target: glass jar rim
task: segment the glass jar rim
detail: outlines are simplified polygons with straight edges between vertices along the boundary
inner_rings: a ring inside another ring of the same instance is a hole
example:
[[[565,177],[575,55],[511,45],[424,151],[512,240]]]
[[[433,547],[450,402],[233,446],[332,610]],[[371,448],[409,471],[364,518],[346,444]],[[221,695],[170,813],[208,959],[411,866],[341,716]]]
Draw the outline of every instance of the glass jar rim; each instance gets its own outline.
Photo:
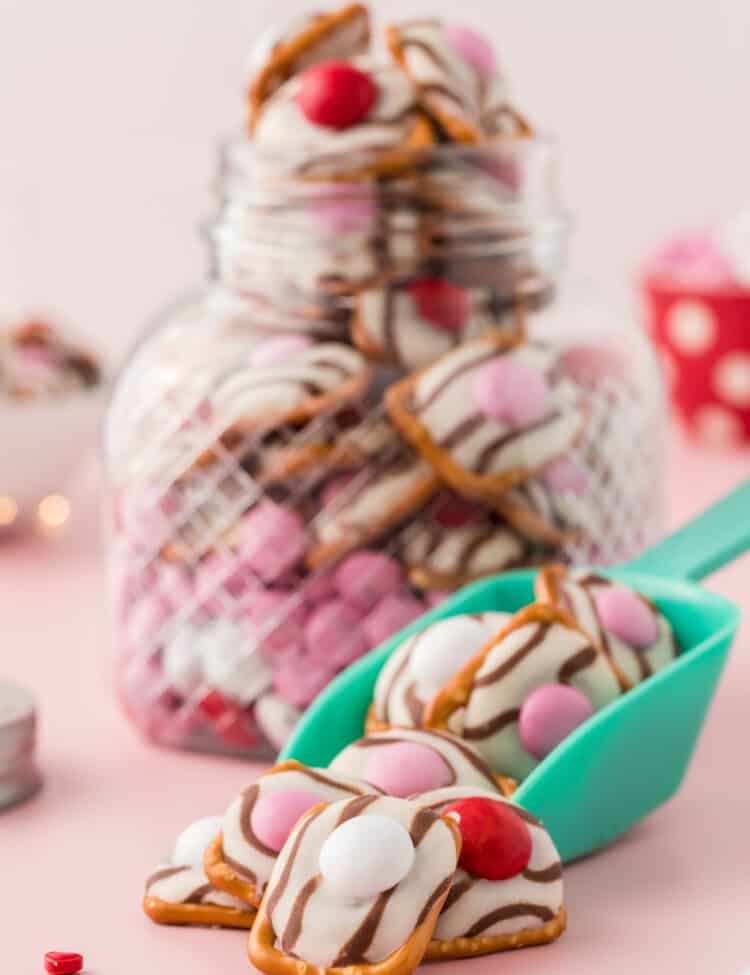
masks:
[[[415,173],[472,165],[479,172],[493,161],[530,166],[532,162],[545,168],[551,175],[555,173],[559,155],[559,142],[555,134],[542,132],[529,137],[517,138],[500,138],[485,143],[453,143],[437,144],[427,147],[398,150],[399,165],[392,171],[379,174],[377,165],[379,153],[365,150],[341,170],[333,166],[330,175],[302,175],[294,170],[301,156],[294,157],[288,151],[259,149],[248,136],[242,133],[227,136],[220,145],[220,180],[222,184],[233,179],[248,180],[250,187],[255,177],[271,177],[263,186],[307,187],[342,186],[351,187],[354,196],[356,186],[370,187],[375,183],[385,186],[393,185]],[[485,168],[486,175],[491,176],[491,169]]]

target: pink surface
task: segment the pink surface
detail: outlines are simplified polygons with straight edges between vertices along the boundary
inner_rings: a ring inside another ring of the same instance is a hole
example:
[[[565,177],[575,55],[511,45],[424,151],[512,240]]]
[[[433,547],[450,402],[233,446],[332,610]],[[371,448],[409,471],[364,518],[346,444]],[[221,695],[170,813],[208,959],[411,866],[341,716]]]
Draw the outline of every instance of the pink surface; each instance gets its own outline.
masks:
[[[41,973],[46,950],[76,950],[86,955],[88,975],[238,975],[250,970],[244,955],[244,933],[159,928],[142,916],[139,903],[146,874],[170,848],[179,831],[196,818],[218,812],[256,771],[247,764],[157,750],[142,743],[115,709],[108,685],[108,644],[103,575],[91,537],[58,543],[14,544],[0,548],[0,612],[2,616],[2,673],[32,687],[39,699],[42,722],[40,756],[46,780],[44,791],[31,803],[0,815],[0,916],[3,920],[3,971],[13,975]],[[747,703],[750,693],[750,630],[746,623],[735,647],[681,794],[612,848],[565,871],[570,927],[558,944],[507,956],[441,966],[435,975],[488,975],[506,970],[523,975],[630,975],[634,972],[739,975],[750,965],[747,921],[750,866],[750,785],[747,774]],[[677,524],[750,473],[750,455],[710,455],[678,443],[674,449],[671,522]],[[750,608],[750,556],[712,578],[709,585]]]

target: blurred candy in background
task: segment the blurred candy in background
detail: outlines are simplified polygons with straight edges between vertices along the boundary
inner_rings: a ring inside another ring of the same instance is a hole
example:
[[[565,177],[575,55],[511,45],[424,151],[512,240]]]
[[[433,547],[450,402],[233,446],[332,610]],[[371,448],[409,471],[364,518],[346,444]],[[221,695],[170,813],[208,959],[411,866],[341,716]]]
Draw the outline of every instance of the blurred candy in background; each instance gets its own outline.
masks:
[[[676,411],[691,434],[704,444],[728,448],[750,443],[750,208],[728,222],[711,229],[678,235],[660,247],[645,266],[642,281],[647,307],[647,325],[658,350]]]
[[[104,396],[103,371],[93,354],[46,321],[35,317],[13,323],[0,323],[0,440],[4,447],[0,470],[0,541],[23,530],[59,533],[70,523],[72,511],[70,497],[73,487],[94,452]]]

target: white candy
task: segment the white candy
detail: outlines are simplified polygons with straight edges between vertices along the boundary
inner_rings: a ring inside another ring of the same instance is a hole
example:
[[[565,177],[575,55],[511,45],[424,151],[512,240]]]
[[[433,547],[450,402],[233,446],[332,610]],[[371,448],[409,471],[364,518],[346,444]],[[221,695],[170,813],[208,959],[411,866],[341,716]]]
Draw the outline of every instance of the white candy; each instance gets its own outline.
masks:
[[[243,704],[252,703],[272,685],[272,672],[245,631],[238,624],[226,619],[219,619],[208,625],[201,636],[201,651],[203,674],[209,685]]]
[[[415,849],[409,833],[400,823],[383,815],[373,814],[360,816],[349,820],[333,831],[325,841],[321,849],[319,862],[321,875],[336,896],[348,902],[366,901],[397,885],[411,870],[415,857]]]
[[[175,843],[172,860],[175,865],[202,867],[205,850],[222,829],[222,816],[213,816],[203,818],[191,824],[179,835]]]
[[[422,640],[417,639],[409,660],[409,672],[420,687],[426,689],[437,690],[453,677],[504,623],[508,614],[497,613],[490,619],[481,622],[471,617],[462,615],[447,618],[430,627],[430,632]]]
[[[202,630],[189,625],[184,625],[171,641],[165,646],[162,657],[162,665],[164,673],[170,684],[177,692],[186,697],[190,696],[200,683],[202,678],[202,645],[201,640]]]
[[[259,727],[272,746],[279,751],[284,747],[300,717],[300,713],[291,703],[274,693],[264,694],[257,702],[254,713]]]

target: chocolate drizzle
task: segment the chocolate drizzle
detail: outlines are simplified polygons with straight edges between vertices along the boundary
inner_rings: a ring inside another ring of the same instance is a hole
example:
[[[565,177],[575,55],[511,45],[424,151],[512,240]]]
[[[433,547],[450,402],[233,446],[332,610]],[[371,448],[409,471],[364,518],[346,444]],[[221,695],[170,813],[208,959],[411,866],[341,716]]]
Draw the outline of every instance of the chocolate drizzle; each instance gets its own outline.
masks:
[[[481,452],[475,466],[478,473],[484,474],[491,468],[497,453],[523,436],[542,428],[558,420],[561,415],[559,411],[554,411],[535,423],[527,425],[519,429],[508,431],[485,446]]]
[[[337,968],[362,962],[366,952],[371,945],[382,917],[389,901],[396,888],[394,887],[380,894],[360,925],[348,941],[344,945],[334,961],[332,967]]]
[[[467,893],[473,888],[475,881],[474,877],[466,876],[461,879],[456,881],[452,886],[443,907],[443,914],[448,911]]]
[[[562,876],[562,864],[558,861],[549,866],[539,870],[534,870],[530,868],[526,868],[523,872],[523,877],[530,881],[540,883],[551,883],[559,880]]]
[[[490,737],[518,721],[520,714],[520,708],[511,708],[479,724],[464,727],[463,732],[464,738],[468,740],[481,740]]]
[[[311,824],[319,817],[324,810],[324,806],[309,815],[303,824],[298,830],[292,848],[289,852],[281,874],[269,896],[266,908],[267,915],[272,920],[273,914],[284,894],[289,883],[292,870],[304,837]]]
[[[569,683],[576,674],[590,666],[597,660],[597,652],[594,647],[589,646],[584,648],[571,657],[562,664],[558,672],[558,682],[564,684]]]
[[[479,413],[475,413],[467,417],[445,435],[438,441],[438,445],[445,450],[451,450],[470,437],[486,423],[486,418]]]
[[[470,93],[449,62],[431,43],[421,39],[402,34],[399,39],[401,48],[408,59],[408,50],[418,50],[429,60],[437,71],[444,76],[444,80],[424,80],[418,77],[415,78],[423,97],[437,96],[448,100],[457,106],[458,110],[473,119],[477,116],[482,89],[481,78],[477,71],[473,72],[476,89]],[[441,25],[436,23],[428,26],[441,32]],[[469,102],[472,94],[476,104]]]
[[[555,916],[554,912],[545,906],[522,902],[501,907],[483,916],[466,932],[466,937],[471,938],[480,935],[500,921],[527,916],[537,918],[545,923],[552,920]]]
[[[298,893],[291,910],[287,924],[279,940],[282,948],[288,954],[292,953],[301,933],[304,912],[308,902],[320,885],[321,879],[320,875],[315,875],[306,882]]]
[[[386,287],[384,298],[383,319],[383,344],[384,350],[389,359],[399,361],[399,352],[395,328],[396,324],[396,293],[393,287]]]
[[[336,828],[345,822],[359,815],[370,805],[377,800],[378,795],[365,795],[356,798],[348,802],[342,811],[337,821]]]
[[[465,373],[477,368],[490,360],[500,354],[500,349],[493,348],[484,354],[474,358],[464,363],[435,387],[425,400],[415,405],[415,414],[423,413],[433,405],[450,385]]]
[[[148,892],[150,887],[160,881],[171,878],[171,877],[190,869],[188,866],[173,866],[163,868],[156,871],[150,876],[148,878],[146,882],[146,892]]]
[[[409,828],[410,836],[415,847],[418,847],[430,829],[438,820],[434,813],[425,809],[421,809],[415,815]]]
[[[256,802],[259,796],[259,784],[250,787],[243,795],[239,816],[239,823],[242,835],[247,844],[265,856],[275,858],[276,852],[261,842],[254,833],[251,823],[252,813]]]
[[[544,641],[550,626],[548,622],[541,622],[536,624],[534,629],[524,644],[507,659],[490,672],[481,676],[477,676],[474,681],[474,687],[485,687],[501,680],[516,667],[537,647]]]
[[[409,652],[404,652],[401,660],[397,666],[380,700],[376,699],[376,712],[378,717],[385,722],[391,722],[390,707],[390,702],[392,694],[394,693],[400,679],[406,670],[409,660]]]
[[[604,652],[610,660],[614,659],[613,651],[608,632],[601,622],[592,591],[595,588],[612,587],[611,581],[605,577],[595,573],[589,573],[581,579],[576,581],[587,599],[593,617],[596,621],[599,641]],[[653,669],[646,653],[639,649],[626,644],[627,648],[632,652],[637,663],[641,681],[652,675]]]
[[[467,745],[460,739],[454,737],[442,732],[433,731],[432,734],[442,737],[450,743],[475,770],[483,776],[491,787],[493,791],[498,791],[498,784],[490,768],[477,752],[471,747]]]
[[[516,815],[529,825],[539,827],[541,826],[540,821],[523,807],[512,802],[508,805]]]
[[[424,703],[419,697],[417,693],[417,686],[416,682],[412,681],[407,686],[404,693],[404,703],[406,707],[413,725],[417,728],[421,726],[424,709]]]
[[[254,885],[258,886],[258,879],[256,874],[248,867],[228,855],[223,850],[222,855],[222,860],[227,866],[231,868],[236,875],[247,882]]]
[[[183,903],[188,904],[201,904],[206,896],[214,891],[214,889],[210,883],[205,883],[196,888],[187,898],[183,900]]]
[[[435,904],[444,896],[451,886],[453,874],[445,878],[440,883],[434,890],[424,905],[417,919],[416,926],[417,927],[424,923]]]

